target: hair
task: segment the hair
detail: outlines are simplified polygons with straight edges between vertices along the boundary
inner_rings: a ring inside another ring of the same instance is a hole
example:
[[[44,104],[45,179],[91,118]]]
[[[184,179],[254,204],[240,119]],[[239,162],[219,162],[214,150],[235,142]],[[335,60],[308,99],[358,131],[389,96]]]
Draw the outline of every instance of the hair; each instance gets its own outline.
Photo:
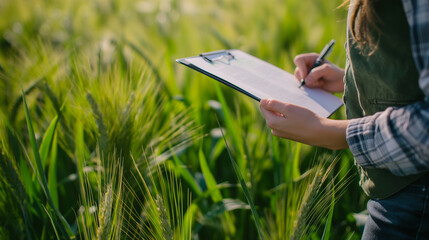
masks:
[[[375,10],[375,3],[379,0],[357,0],[351,5],[350,0],[346,0],[341,6],[349,5],[350,10],[349,17],[348,21],[349,21],[351,33],[359,49],[367,51],[368,49],[370,56],[377,48],[379,37],[382,32],[380,26],[381,22]]]

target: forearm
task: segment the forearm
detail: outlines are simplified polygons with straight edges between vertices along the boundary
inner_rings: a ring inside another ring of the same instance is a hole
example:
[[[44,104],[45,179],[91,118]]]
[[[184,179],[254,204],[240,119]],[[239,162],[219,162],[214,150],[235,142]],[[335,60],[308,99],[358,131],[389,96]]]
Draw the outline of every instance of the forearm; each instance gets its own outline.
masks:
[[[319,143],[315,145],[335,150],[348,148],[348,144],[346,140],[346,131],[349,120],[339,120],[325,119],[321,119],[321,123],[320,130],[318,134],[316,134],[320,136]]]

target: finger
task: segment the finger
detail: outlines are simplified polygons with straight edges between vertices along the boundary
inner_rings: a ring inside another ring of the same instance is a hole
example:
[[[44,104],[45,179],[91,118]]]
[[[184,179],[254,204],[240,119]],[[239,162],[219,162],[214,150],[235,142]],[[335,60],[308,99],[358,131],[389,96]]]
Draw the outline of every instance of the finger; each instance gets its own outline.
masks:
[[[298,67],[296,67],[294,71],[294,75],[297,80],[300,81],[302,78],[301,74]]]
[[[287,116],[286,111],[288,104],[274,99],[262,99],[260,105],[261,109],[279,113],[284,117],[285,116]]]
[[[284,118],[288,119],[287,118],[295,115],[301,111],[306,110],[304,111],[309,111],[308,109],[300,106],[284,102],[274,99],[262,99],[261,102],[260,106],[261,110],[266,110],[272,112],[277,112],[281,114],[283,119]]]
[[[285,120],[285,118],[281,116],[283,116],[282,114],[280,117],[280,113],[271,111],[266,109],[263,107],[261,107],[261,111],[265,119],[267,126],[272,129],[275,130],[281,127]]]
[[[266,119],[271,118],[276,118],[283,117],[285,116],[281,113],[274,111],[269,110],[264,107],[261,104],[260,107],[262,113]]]
[[[306,80],[306,85],[309,87],[320,87],[324,84],[323,79],[330,75],[330,68],[329,64],[322,64],[322,65],[311,70],[311,72],[307,75]]]
[[[266,108],[266,105],[270,103],[267,103],[272,100],[266,99],[262,99],[261,101],[260,108],[262,112],[262,113],[266,119],[269,118],[285,118],[285,115],[282,113],[275,110],[271,110]]]
[[[275,118],[279,117],[279,114],[281,113],[274,112],[267,109],[261,106],[260,108],[263,115],[266,119],[271,118]]]
[[[316,53],[308,53],[306,54],[302,54],[298,55],[294,58],[294,62],[296,66],[298,69],[300,78],[297,79],[302,79],[306,77],[309,70],[314,64],[316,60],[319,55]]]

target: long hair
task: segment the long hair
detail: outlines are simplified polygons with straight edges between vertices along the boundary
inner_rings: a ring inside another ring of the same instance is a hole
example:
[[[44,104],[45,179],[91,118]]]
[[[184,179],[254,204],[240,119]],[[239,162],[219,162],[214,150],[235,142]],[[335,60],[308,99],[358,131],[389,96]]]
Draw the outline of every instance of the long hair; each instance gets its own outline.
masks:
[[[375,11],[375,3],[379,0],[356,0],[352,3],[350,3],[350,0],[346,0],[341,6],[349,5],[350,10],[349,17],[348,21],[349,21],[351,33],[354,39],[358,46],[362,50],[369,50],[369,55],[373,53],[376,49],[378,44],[379,37],[382,32],[380,26],[381,22]]]

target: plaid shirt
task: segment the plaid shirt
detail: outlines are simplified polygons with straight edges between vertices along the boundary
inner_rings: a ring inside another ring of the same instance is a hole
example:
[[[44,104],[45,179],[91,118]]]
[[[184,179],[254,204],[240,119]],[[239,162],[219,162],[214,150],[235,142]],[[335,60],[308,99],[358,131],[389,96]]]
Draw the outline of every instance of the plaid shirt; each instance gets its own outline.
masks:
[[[402,0],[404,9],[410,28],[410,33],[413,55],[415,63],[420,75],[419,80],[419,85],[425,96],[425,100],[421,101],[402,107],[390,107],[383,111],[370,116],[357,119],[352,119],[347,127],[346,136],[349,147],[355,158],[356,163],[363,167],[388,168],[394,175],[410,175],[425,172],[429,170],[429,0]]]

